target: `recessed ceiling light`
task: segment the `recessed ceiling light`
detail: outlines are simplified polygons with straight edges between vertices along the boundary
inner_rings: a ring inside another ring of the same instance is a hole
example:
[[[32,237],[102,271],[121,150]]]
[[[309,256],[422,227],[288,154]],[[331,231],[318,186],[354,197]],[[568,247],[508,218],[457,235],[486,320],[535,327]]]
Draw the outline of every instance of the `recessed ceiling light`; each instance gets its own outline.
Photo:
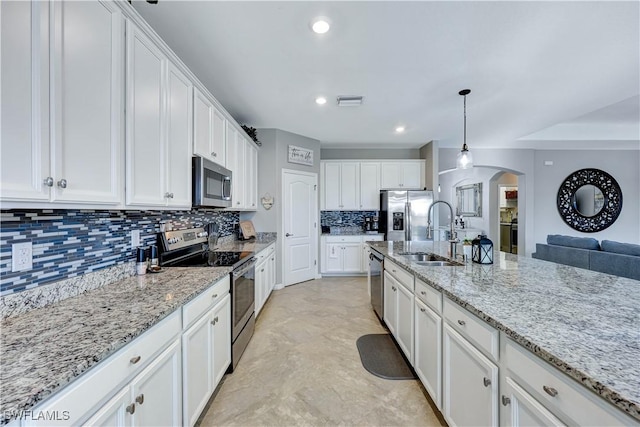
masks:
[[[318,105],[322,105],[326,104],[327,100],[325,97],[317,97],[315,100],[315,101]]]
[[[311,27],[314,32],[318,34],[323,34],[329,31],[330,27],[330,23],[328,19],[324,17],[318,17],[313,20],[311,24]]]
[[[405,127],[403,126],[399,126],[395,128],[395,132],[398,133],[403,133],[405,131]]]

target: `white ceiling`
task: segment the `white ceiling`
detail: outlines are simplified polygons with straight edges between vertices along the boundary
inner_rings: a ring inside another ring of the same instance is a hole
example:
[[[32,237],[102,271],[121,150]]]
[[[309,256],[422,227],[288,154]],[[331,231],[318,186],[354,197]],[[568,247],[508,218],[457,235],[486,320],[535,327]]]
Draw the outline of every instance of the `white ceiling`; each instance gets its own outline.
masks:
[[[470,147],[494,147],[531,148],[539,141],[558,141],[578,147],[581,140],[605,140],[611,135],[624,146],[638,147],[640,128],[640,2],[597,1],[593,2],[417,1],[357,1],[323,2],[176,1],[160,0],[155,6],[139,0],[133,5],[238,121],[259,128],[278,128],[320,140],[324,147],[418,147],[431,140],[438,140],[442,146],[456,147],[461,145],[463,100],[458,91],[467,87],[473,92],[467,97],[468,141]],[[339,95],[364,95],[364,105],[356,108],[338,108],[333,100]],[[318,35],[310,31],[309,22],[316,16],[328,16],[333,24],[328,34]],[[331,101],[320,107],[313,100],[322,94]],[[394,134],[394,128],[401,123],[407,130],[403,135]]]

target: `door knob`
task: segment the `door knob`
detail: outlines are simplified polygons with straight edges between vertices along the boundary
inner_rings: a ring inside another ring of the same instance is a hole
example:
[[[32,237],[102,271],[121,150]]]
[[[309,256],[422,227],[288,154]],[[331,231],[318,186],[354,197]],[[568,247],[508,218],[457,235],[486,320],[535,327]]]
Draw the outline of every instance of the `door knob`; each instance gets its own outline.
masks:
[[[287,237],[293,236],[293,234],[287,233],[284,235]]]

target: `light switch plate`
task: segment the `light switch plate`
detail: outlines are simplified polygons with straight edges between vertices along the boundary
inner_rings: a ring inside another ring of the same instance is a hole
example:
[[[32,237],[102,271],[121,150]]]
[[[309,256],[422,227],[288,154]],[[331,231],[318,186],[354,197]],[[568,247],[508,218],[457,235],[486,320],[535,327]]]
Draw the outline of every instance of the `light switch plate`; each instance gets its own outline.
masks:
[[[32,256],[33,258],[32,242],[26,242],[20,243],[12,244],[12,272],[23,271],[32,269],[33,265]]]
[[[132,248],[136,248],[140,246],[140,230],[132,230],[131,233],[131,244]]]

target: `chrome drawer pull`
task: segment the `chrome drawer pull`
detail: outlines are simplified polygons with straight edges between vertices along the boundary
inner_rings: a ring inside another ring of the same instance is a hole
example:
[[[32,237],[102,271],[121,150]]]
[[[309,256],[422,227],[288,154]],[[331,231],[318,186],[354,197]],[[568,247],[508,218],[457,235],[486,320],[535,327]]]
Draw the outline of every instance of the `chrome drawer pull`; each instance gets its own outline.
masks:
[[[489,379],[485,377],[483,379],[483,383],[485,387],[487,387],[491,385],[492,381]]]
[[[422,295],[425,295],[426,297],[426,292],[424,291],[420,291],[421,296]]]
[[[126,412],[131,413],[129,414],[134,414],[135,412],[135,404],[133,403],[126,407]]]
[[[132,358],[131,357],[130,362],[131,364],[135,364],[139,362],[141,360],[141,356],[136,356]]]
[[[141,394],[135,398],[136,402],[142,405],[144,401],[144,394]]]
[[[457,321],[459,325],[463,326],[467,323],[463,320],[459,320]]]
[[[213,293],[212,298],[214,298],[214,299],[218,297],[218,294],[214,294]]]
[[[503,407],[504,406],[506,406],[510,404],[511,402],[510,398],[507,397],[503,395],[501,400],[502,400]]]
[[[426,309],[424,308],[420,308],[421,313],[422,312],[426,312]]]
[[[545,385],[543,385],[543,389],[546,393],[552,397],[553,397],[557,396],[558,392],[555,388],[549,387]]]

